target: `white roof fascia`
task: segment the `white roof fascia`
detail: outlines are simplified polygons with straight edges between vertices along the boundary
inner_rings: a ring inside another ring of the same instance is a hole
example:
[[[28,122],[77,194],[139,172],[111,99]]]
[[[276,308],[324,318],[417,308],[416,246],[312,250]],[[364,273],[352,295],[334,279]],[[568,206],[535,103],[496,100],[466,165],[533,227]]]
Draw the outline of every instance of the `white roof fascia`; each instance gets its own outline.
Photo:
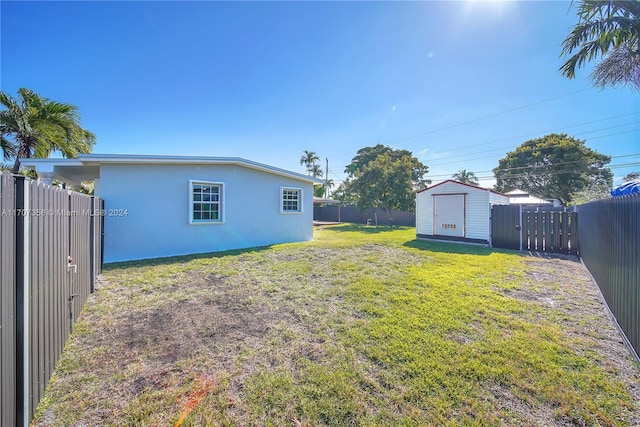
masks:
[[[279,168],[260,163],[237,157],[215,157],[193,156],[171,156],[149,155],[127,155],[95,154],[84,154],[77,157],[84,164],[190,164],[223,164],[244,166],[253,169],[288,177],[315,184],[320,184],[325,181],[316,178]]]
[[[54,166],[83,166],[83,162],[78,159],[54,158],[21,158],[20,161],[21,166],[34,169],[41,172],[54,172]]]
[[[299,180],[313,184],[321,184],[325,181],[313,177],[260,163],[237,157],[214,157],[192,156],[169,156],[147,155],[124,155],[102,154],[82,154],[74,159],[61,158],[31,159],[21,159],[21,164],[27,167],[36,169],[42,172],[53,172],[55,166],[76,166],[110,164],[218,164],[237,165]]]

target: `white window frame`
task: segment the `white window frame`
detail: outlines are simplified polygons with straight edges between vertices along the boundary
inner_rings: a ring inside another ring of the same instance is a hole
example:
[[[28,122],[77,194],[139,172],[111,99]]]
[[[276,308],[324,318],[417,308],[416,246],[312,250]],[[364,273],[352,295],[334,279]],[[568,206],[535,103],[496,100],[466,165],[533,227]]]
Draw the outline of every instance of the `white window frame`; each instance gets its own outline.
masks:
[[[224,224],[225,218],[225,184],[222,182],[215,182],[203,180],[189,180],[189,224],[194,225],[207,225]],[[219,208],[219,219],[194,219],[194,204],[202,201],[194,200],[194,186],[199,185],[215,186],[219,188],[219,198],[218,202]]]
[[[303,213],[303,189],[296,187],[281,187],[280,192],[280,214],[299,214]],[[298,210],[284,210],[285,195],[285,191],[298,191]]]

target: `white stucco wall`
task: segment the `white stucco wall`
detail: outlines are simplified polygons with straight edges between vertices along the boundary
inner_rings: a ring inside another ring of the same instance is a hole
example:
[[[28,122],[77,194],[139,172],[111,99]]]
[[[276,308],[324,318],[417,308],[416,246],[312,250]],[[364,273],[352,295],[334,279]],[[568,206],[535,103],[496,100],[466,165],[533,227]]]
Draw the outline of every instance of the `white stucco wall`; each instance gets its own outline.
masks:
[[[475,239],[490,242],[490,205],[495,204],[509,204],[508,197],[481,188],[477,188],[451,181],[447,181],[416,194],[416,234],[430,236],[434,235],[434,208],[433,200],[435,195],[458,194],[465,194],[465,209],[466,213],[465,228],[465,239]]]
[[[279,243],[310,240],[313,236],[313,185],[296,179],[236,165],[124,164],[101,164],[100,169],[100,191],[98,195],[105,200],[105,234],[104,261],[109,262],[238,249]],[[224,183],[224,224],[189,224],[190,179]],[[282,186],[302,189],[302,213],[280,213],[281,191]]]

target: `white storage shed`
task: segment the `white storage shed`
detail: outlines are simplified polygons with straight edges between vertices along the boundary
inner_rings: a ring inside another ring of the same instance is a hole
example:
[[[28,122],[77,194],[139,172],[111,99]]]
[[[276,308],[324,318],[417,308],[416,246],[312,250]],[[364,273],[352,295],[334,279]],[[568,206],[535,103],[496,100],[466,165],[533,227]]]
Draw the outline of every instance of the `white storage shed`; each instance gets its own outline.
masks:
[[[452,180],[447,180],[417,193],[416,198],[416,233],[418,238],[425,238],[487,244],[491,244],[490,229],[491,205],[508,205],[510,201],[508,196],[489,189],[482,188]]]

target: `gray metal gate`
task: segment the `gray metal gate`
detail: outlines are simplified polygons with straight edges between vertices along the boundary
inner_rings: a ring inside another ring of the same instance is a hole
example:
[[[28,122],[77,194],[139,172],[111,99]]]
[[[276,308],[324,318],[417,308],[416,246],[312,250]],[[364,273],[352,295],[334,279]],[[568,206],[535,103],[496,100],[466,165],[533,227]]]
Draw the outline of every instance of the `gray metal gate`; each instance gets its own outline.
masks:
[[[28,425],[42,396],[81,308],[92,290],[96,274],[100,271],[102,223],[102,200],[3,172],[0,190],[0,238],[0,257],[2,264],[0,271],[0,322],[0,357],[2,357],[0,427]]]
[[[493,205],[491,211],[491,236],[492,246],[500,248],[510,249],[521,250],[521,207],[514,205]]]
[[[491,224],[492,246],[507,249],[514,249],[553,253],[578,254],[577,213],[569,211],[563,208],[539,208],[523,207],[515,205],[494,205],[491,211]]]

